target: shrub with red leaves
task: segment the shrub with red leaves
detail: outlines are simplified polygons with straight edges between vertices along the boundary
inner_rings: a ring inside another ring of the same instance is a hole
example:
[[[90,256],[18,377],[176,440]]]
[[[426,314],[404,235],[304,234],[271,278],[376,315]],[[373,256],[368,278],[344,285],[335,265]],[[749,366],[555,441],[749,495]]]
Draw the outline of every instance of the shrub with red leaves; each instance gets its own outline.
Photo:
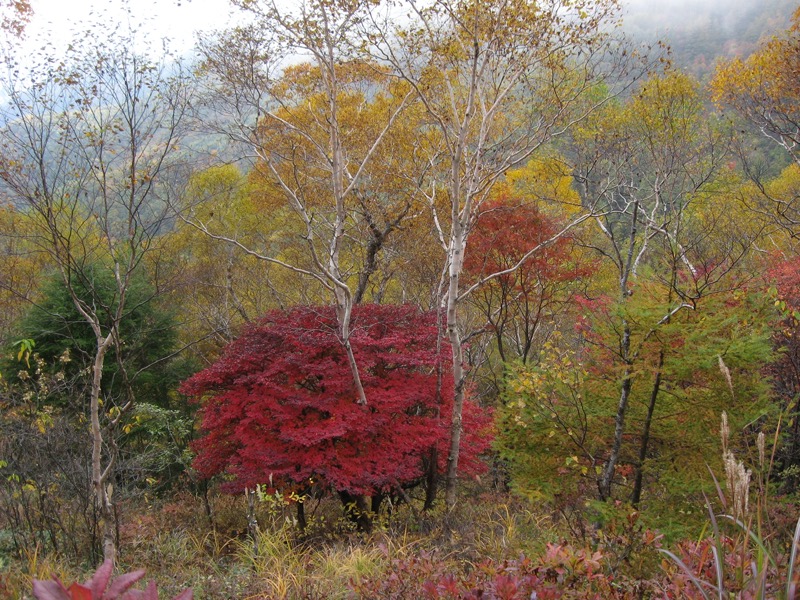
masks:
[[[544,556],[532,559],[523,556],[516,560],[497,561],[489,559],[466,571],[458,570],[437,554],[423,552],[416,556],[390,559],[388,571],[375,578],[366,578],[350,584],[356,598],[367,600],[526,600],[534,598],[538,600],[628,600],[644,597],[650,591],[647,583],[618,581],[602,566],[603,558],[600,553],[565,545],[548,544]]]
[[[767,279],[774,285],[769,294],[774,298],[776,307],[784,317],[775,329],[772,341],[778,352],[766,371],[771,380],[774,392],[782,412],[793,414],[800,412],[800,367],[800,286],[800,258],[784,260],[778,255],[772,258],[773,267],[767,272]],[[776,463],[779,467],[782,481],[780,491],[789,495],[800,488],[800,419],[792,417],[782,431],[783,443],[778,450]]]
[[[435,316],[406,305],[360,305],[353,308],[351,340],[368,403],[359,406],[345,352],[337,335],[337,321],[333,307],[298,307],[286,312],[272,312],[241,335],[216,363],[183,383],[182,392],[206,400],[201,410],[204,435],[197,443],[195,467],[202,476],[227,475],[226,490],[234,492],[263,483],[271,487],[306,486],[312,480],[341,492],[370,495],[416,481],[424,475],[424,460],[434,446],[439,450],[440,470],[444,468],[452,403],[452,379],[446,368],[450,361],[447,343],[440,344],[448,353],[437,354],[437,329]],[[465,435],[460,463],[462,474],[481,469],[479,455],[488,448],[491,415],[468,402],[463,413]],[[437,391],[437,367],[444,369],[440,395]]]
[[[56,578],[49,581],[34,580],[33,585],[34,597],[38,600],[159,600],[156,585],[152,580],[144,590],[129,589],[144,576],[145,572],[140,570],[122,575],[112,581],[113,564],[112,560],[106,560],[97,570],[89,581],[82,585],[74,582],[68,589]],[[193,594],[191,589],[187,589],[172,600],[192,600]]]

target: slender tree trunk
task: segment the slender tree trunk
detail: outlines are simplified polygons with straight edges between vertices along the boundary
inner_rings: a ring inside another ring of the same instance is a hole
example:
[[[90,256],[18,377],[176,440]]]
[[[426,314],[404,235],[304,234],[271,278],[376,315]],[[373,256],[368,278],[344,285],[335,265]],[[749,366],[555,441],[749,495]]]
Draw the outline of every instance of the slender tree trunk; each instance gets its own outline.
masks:
[[[631,498],[631,503],[634,507],[638,507],[641,498],[643,479],[643,467],[647,456],[652,420],[662,379],[662,370],[664,365],[665,353],[663,348],[659,355],[658,365],[645,420],[636,468],[634,486]]]
[[[641,498],[643,483],[643,468],[647,455],[653,416],[661,386],[666,353],[666,348],[662,346],[659,353],[657,368],[644,425],[635,474],[634,486],[631,497],[631,504],[638,508]],[[667,298],[667,307],[672,305],[674,292],[677,288],[678,264],[677,260],[673,260],[671,272],[670,286]],[[669,313],[664,323],[670,323],[671,318]],[[675,236],[677,239],[677,224]]]
[[[212,530],[216,530],[216,526],[214,522],[213,512],[211,504],[208,493],[208,479],[203,479],[200,481],[204,510],[209,526]]]
[[[344,291],[337,289],[336,295],[337,299],[337,316],[339,324],[341,340],[345,350],[349,365],[353,378],[356,396],[356,402],[361,405],[366,405],[367,401],[360,375],[358,365],[352,347],[350,340],[350,325],[352,310],[352,301]]]
[[[452,352],[452,371],[454,383],[454,395],[450,434],[450,441],[445,486],[445,499],[447,507],[451,509],[455,505],[460,444],[463,427],[462,421],[466,376],[463,366],[463,351],[458,326],[457,309],[459,290],[459,279],[465,244],[463,229],[458,221],[454,218],[451,246],[450,275],[446,310],[447,332]]]
[[[259,535],[259,528],[257,519],[255,513],[255,506],[256,494],[255,489],[245,488],[245,496],[247,507],[247,526],[248,532],[253,544],[254,551],[258,553]]]
[[[430,510],[433,506],[438,492],[440,476],[439,471],[439,453],[438,449],[435,445],[431,447],[428,460],[428,467],[426,475],[426,481],[425,500],[423,508],[424,511]],[[437,378],[436,383],[435,399],[436,415],[437,421],[441,419],[442,394],[444,365],[442,359],[442,336],[437,334],[436,349],[437,362],[436,367]],[[441,331],[442,323],[442,312],[439,308],[436,313],[437,331]],[[437,300],[437,305],[441,304]]]
[[[366,249],[366,255],[364,259],[363,267],[358,277],[358,283],[354,295],[353,304],[360,304],[365,296],[370,279],[377,269],[377,257],[383,246],[385,239],[385,235],[379,231],[373,222],[371,217],[365,210],[370,230],[371,236]]]
[[[430,449],[426,474],[426,480],[425,499],[423,507],[423,511],[430,510],[433,506],[437,494],[438,482],[438,449],[434,446]]]
[[[92,452],[91,465],[93,494],[100,517],[100,522],[102,533],[103,560],[116,560],[116,529],[114,521],[114,513],[111,502],[112,489],[105,484],[111,465],[104,472],[102,464],[102,455],[103,441],[100,423],[100,398],[102,377],[105,357],[110,346],[112,339],[110,334],[106,337],[99,337],[93,367],[93,374],[90,401],[90,412],[92,443]]]
[[[622,345],[622,352],[626,365],[621,386],[620,397],[615,418],[615,427],[612,448],[598,483],[599,498],[606,501],[611,495],[611,490],[615,469],[618,462],[624,435],[624,426],[632,385],[632,366],[628,361],[630,350],[630,341],[631,333],[629,325],[625,323]]]
[[[341,339],[353,377],[357,404],[366,405],[367,401],[357,364],[350,341],[350,324],[353,302],[350,290],[344,285],[340,265],[340,251],[348,215],[345,203],[345,175],[346,163],[342,146],[338,116],[338,101],[339,87],[334,55],[335,45],[329,37],[326,24],[325,48],[327,63],[324,70],[327,81],[327,88],[329,108],[329,138],[333,195],[336,207],[336,217],[329,249],[329,270],[332,277]]]
[[[458,466],[461,436],[463,431],[462,417],[464,400],[464,391],[465,379],[463,373],[463,369],[459,369],[460,373],[458,375],[459,379],[455,386],[455,390],[450,435],[450,442],[445,487],[445,499],[447,507],[450,508],[455,507],[456,497]],[[461,352],[458,353],[460,361]]]
[[[615,417],[615,427],[612,448],[598,483],[599,498],[604,501],[611,497],[611,490],[616,466],[618,462],[624,436],[625,422],[632,386],[633,368],[631,352],[631,327],[626,317],[623,321],[623,335],[620,346],[620,356],[625,366],[620,392],[620,397]],[[637,232],[637,220],[639,208],[639,202],[638,197],[633,203],[627,253],[624,263],[620,259],[620,296],[622,303],[626,302],[629,295],[628,285],[629,279],[634,270],[634,264],[635,244]]]
[[[300,501],[296,502],[296,508],[297,522],[301,533],[304,533],[307,527],[307,520],[305,515],[304,500],[307,496],[303,496]]]
[[[380,508],[385,497],[385,494],[378,492],[371,497],[371,507],[370,509],[373,516],[377,516],[380,510]]]

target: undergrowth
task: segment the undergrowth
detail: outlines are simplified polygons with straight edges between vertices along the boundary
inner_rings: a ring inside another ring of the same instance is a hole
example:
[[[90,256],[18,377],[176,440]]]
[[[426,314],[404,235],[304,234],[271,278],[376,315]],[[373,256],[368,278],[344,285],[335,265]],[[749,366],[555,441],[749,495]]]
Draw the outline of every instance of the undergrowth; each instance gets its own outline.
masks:
[[[484,493],[476,496],[477,502],[463,503],[447,514],[442,507],[423,514],[402,504],[381,515],[372,534],[357,533],[350,523],[340,517],[340,506],[323,500],[303,535],[281,509],[259,507],[258,521],[263,526],[254,539],[247,534],[246,504],[243,499],[220,495],[212,499],[212,522],[206,517],[200,500],[187,495],[166,502],[141,506],[127,505],[121,528],[119,570],[145,569],[167,598],[189,587],[198,599],[237,599],[278,598],[315,599],[461,597],[482,590],[485,598],[529,598],[534,585],[540,597],[579,597],[588,590],[605,597],[619,587],[617,571],[620,561],[642,562],[642,550],[651,551],[637,541],[623,558],[617,546],[627,543],[629,534],[641,537],[644,533],[622,524],[607,531],[594,545],[567,541],[568,530],[551,517],[502,494]],[[62,581],[83,581],[92,573],[92,565],[73,564],[38,554],[35,548],[26,556],[16,558],[0,571],[0,598],[30,598],[32,581],[56,576]],[[572,588],[573,596],[548,596],[546,585]]]
[[[247,534],[247,504],[244,498],[221,495],[211,497],[209,518],[200,499],[187,495],[148,505],[127,504],[122,521],[119,572],[145,569],[163,597],[172,597],[189,587],[197,599],[397,600],[474,598],[495,599],[623,599],[692,597],[696,591],[691,578],[712,575],[714,539],[704,534],[668,547],[688,565],[693,575],[688,575],[658,551],[666,544],[662,536],[644,525],[638,512],[623,504],[605,505],[601,514],[586,507],[595,522],[582,537],[559,516],[532,509],[530,505],[507,495],[467,489],[473,502],[464,501],[449,513],[440,506],[425,514],[401,504],[380,515],[371,534],[359,533],[341,514],[341,507],[332,500],[323,500],[314,509],[308,528],[301,534],[293,522],[291,507],[261,502],[256,505],[260,529],[254,537]],[[31,598],[32,580],[57,577],[62,581],[86,581],[94,565],[70,563],[31,549],[24,557],[6,557],[0,572],[0,599]],[[730,563],[730,574],[735,574],[736,564]]]

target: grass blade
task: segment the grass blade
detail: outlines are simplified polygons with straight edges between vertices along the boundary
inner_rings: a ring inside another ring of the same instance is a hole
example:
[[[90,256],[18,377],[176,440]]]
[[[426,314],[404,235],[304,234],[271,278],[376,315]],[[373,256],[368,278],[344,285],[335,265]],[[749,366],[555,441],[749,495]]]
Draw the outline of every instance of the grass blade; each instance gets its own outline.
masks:
[[[792,549],[791,551],[787,574],[787,581],[786,596],[787,600],[794,600],[796,590],[793,584],[794,569],[797,556],[798,548],[800,545],[800,520],[799,518],[797,524],[792,542]]]
[[[716,477],[710,467],[711,466],[706,465],[714,484],[719,498],[721,503],[724,510],[727,510],[727,500],[723,491]],[[708,505],[708,500],[706,497],[706,502]]]
[[[741,528],[759,548],[764,554],[773,567],[777,569],[777,564],[774,559],[765,546],[763,541],[756,533],[751,530],[741,521],[730,515],[724,515],[724,518],[728,519]]]
[[[714,588],[714,586],[699,579],[688,567],[680,558],[670,551],[665,549],[660,549],[659,551],[668,556],[673,562],[679,566],[694,584],[705,600],[711,600],[710,598],[703,588],[704,585]]]
[[[717,593],[719,600],[724,600],[725,595],[724,588],[724,552],[719,527],[712,507],[708,497],[703,494],[706,502],[706,506],[710,517],[714,534],[714,545],[712,549],[715,561],[717,581]]]
[[[717,593],[719,600],[724,600],[724,583],[723,579],[724,575],[724,569],[722,561],[722,557],[717,547],[713,545],[711,549],[715,560],[717,583]]]

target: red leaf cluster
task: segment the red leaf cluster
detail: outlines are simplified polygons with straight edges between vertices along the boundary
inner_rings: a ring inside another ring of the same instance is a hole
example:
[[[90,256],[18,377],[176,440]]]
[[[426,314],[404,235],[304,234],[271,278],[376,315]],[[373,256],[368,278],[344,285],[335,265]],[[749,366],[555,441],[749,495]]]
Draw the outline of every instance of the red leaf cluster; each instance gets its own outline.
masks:
[[[437,355],[438,331],[434,314],[424,313],[409,305],[360,305],[353,308],[350,340],[358,363],[368,404],[359,406],[333,307],[298,307],[286,312],[273,312],[243,333],[215,364],[186,381],[181,389],[184,394],[208,398],[201,411],[204,436],[196,444],[195,467],[202,476],[227,475],[226,489],[233,492],[267,482],[274,487],[308,484],[311,479],[340,491],[366,495],[420,479],[423,473],[423,458],[437,445],[442,462],[445,458],[453,391],[449,347],[442,342],[442,355]],[[480,469],[479,454],[487,449],[490,416],[468,402],[464,412],[463,473]],[[437,398],[437,365],[443,366],[442,396]]]
[[[119,576],[112,581],[113,565],[112,560],[106,560],[97,570],[89,581],[82,585],[74,582],[68,589],[56,578],[49,581],[33,580],[33,595],[38,600],[159,600],[156,585],[152,580],[144,590],[131,589],[134,584],[144,576],[144,570],[139,570]],[[172,600],[192,600],[193,594],[192,589],[186,589]]]
[[[768,271],[767,278],[775,287],[777,291],[777,297],[792,308],[800,308],[800,294],[797,293],[800,288],[800,259],[796,258],[788,260],[783,260],[778,256],[772,256],[773,265]]]
[[[530,250],[554,236],[560,229],[555,220],[543,214],[533,205],[521,203],[516,198],[503,196],[491,204],[487,204],[477,220],[475,229],[470,238],[470,246],[464,260],[464,270],[469,276],[476,277],[484,276],[516,266]],[[593,264],[579,265],[570,260],[572,239],[566,235],[533,253],[515,272],[497,278],[502,286],[529,294],[544,282],[554,283],[571,282],[591,274]]]

